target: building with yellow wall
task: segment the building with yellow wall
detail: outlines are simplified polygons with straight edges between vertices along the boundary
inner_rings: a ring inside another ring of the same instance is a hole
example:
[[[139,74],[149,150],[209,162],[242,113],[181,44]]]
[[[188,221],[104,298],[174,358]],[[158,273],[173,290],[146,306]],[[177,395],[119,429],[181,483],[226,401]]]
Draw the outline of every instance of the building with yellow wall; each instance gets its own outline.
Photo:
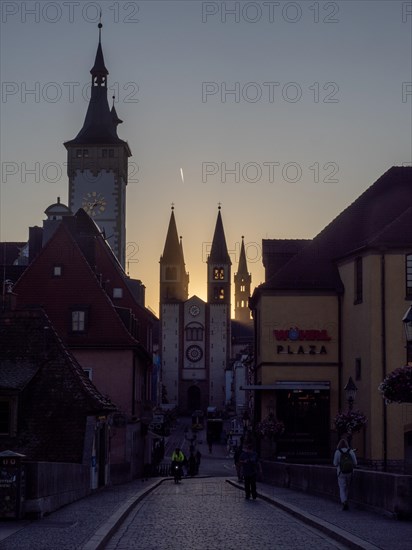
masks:
[[[344,388],[351,376],[358,389],[353,409],[366,414],[367,424],[353,438],[352,445],[358,449],[358,457],[365,463],[380,469],[410,471],[412,449],[412,404],[386,404],[378,389],[379,384],[391,371],[407,363],[406,343],[401,320],[412,301],[412,167],[393,167],[380,178],[312,240],[263,240],[263,261],[266,271],[266,281],[255,290],[250,302],[255,324],[256,346],[255,384],[248,387],[255,392],[256,418],[262,419],[272,412],[285,423],[286,431],[278,442],[277,453],[293,460],[329,460],[338,439],[333,421],[336,414],[348,408]]]

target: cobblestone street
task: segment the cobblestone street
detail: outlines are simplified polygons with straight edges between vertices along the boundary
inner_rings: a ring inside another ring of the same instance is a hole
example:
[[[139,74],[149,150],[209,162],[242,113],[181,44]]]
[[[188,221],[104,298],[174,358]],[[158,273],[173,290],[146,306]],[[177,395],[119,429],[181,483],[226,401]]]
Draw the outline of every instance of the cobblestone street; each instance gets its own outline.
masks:
[[[184,479],[178,486],[171,481],[166,481],[158,487],[133,510],[120,529],[106,546],[108,550],[154,549],[159,550],[174,548],[204,550],[223,549],[227,550],[254,549],[285,549],[315,547],[319,550],[335,548],[348,548],[341,545],[263,501],[246,501],[243,492],[231,486],[222,479]]]

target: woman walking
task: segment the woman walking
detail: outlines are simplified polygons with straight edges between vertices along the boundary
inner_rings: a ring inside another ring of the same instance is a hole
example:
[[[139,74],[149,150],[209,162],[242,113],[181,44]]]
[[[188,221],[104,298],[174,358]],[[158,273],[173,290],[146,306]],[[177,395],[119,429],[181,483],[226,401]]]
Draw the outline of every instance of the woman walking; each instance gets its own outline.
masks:
[[[350,448],[348,441],[345,439],[341,439],[338,444],[334,456],[333,465],[337,467],[337,476],[340,495],[340,499],[342,504],[342,510],[348,510],[348,495],[354,467],[358,464],[354,450]]]

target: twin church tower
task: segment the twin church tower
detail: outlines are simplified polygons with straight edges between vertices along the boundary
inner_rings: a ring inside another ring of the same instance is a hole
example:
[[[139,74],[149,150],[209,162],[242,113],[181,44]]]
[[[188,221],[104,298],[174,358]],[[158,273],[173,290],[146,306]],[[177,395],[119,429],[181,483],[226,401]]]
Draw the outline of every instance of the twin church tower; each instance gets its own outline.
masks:
[[[173,208],[171,215],[164,250],[160,260],[160,345],[162,365],[162,382],[165,388],[168,402],[179,405],[180,410],[187,412],[212,406],[222,408],[226,402],[226,373],[230,365],[232,347],[231,328],[231,260],[228,252],[220,209],[219,209],[210,253],[207,259],[207,303],[195,295],[189,298],[188,286],[190,277],[186,270],[182,244],[179,240]],[[242,238],[238,273],[235,276],[235,319],[250,325],[250,311],[248,307],[248,298],[250,294],[251,277],[247,270],[244,242]]]
[[[173,208],[171,215],[163,253],[160,259],[160,340],[159,345],[162,368],[162,381],[169,403],[177,404],[182,411],[191,411],[212,406],[222,407],[225,403],[226,371],[229,367],[231,354],[231,262],[226,243],[221,213],[219,208],[213,239],[207,263],[207,303],[196,296],[189,298],[189,276],[186,271],[182,244],[179,240]],[[107,241],[124,269],[126,261],[126,190],[128,171],[128,158],[132,155],[128,144],[117,136],[117,127],[121,122],[113,105],[110,109],[107,96],[107,81],[108,71],[105,65],[101,43],[101,26],[99,22],[99,41],[94,65],[90,72],[92,77],[91,96],[83,127],[74,139],[64,144],[68,152],[69,206],[73,213],[82,208],[89,214],[104,233]],[[247,270],[244,242],[242,238],[238,272],[235,276],[235,319],[246,324],[250,323],[250,312],[247,299],[250,295],[251,277]]]

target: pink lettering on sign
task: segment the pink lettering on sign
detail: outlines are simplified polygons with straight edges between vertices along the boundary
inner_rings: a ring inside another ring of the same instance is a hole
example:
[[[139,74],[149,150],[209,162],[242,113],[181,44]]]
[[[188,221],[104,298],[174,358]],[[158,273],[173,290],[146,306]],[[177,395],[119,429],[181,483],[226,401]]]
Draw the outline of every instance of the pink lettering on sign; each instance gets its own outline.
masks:
[[[288,341],[286,340],[295,341],[330,341],[331,338],[326,329],[306,329],[304,330],[297,327],[292,327],[287,330],[274,330],[273,332],[274,336],[277,341]]]

